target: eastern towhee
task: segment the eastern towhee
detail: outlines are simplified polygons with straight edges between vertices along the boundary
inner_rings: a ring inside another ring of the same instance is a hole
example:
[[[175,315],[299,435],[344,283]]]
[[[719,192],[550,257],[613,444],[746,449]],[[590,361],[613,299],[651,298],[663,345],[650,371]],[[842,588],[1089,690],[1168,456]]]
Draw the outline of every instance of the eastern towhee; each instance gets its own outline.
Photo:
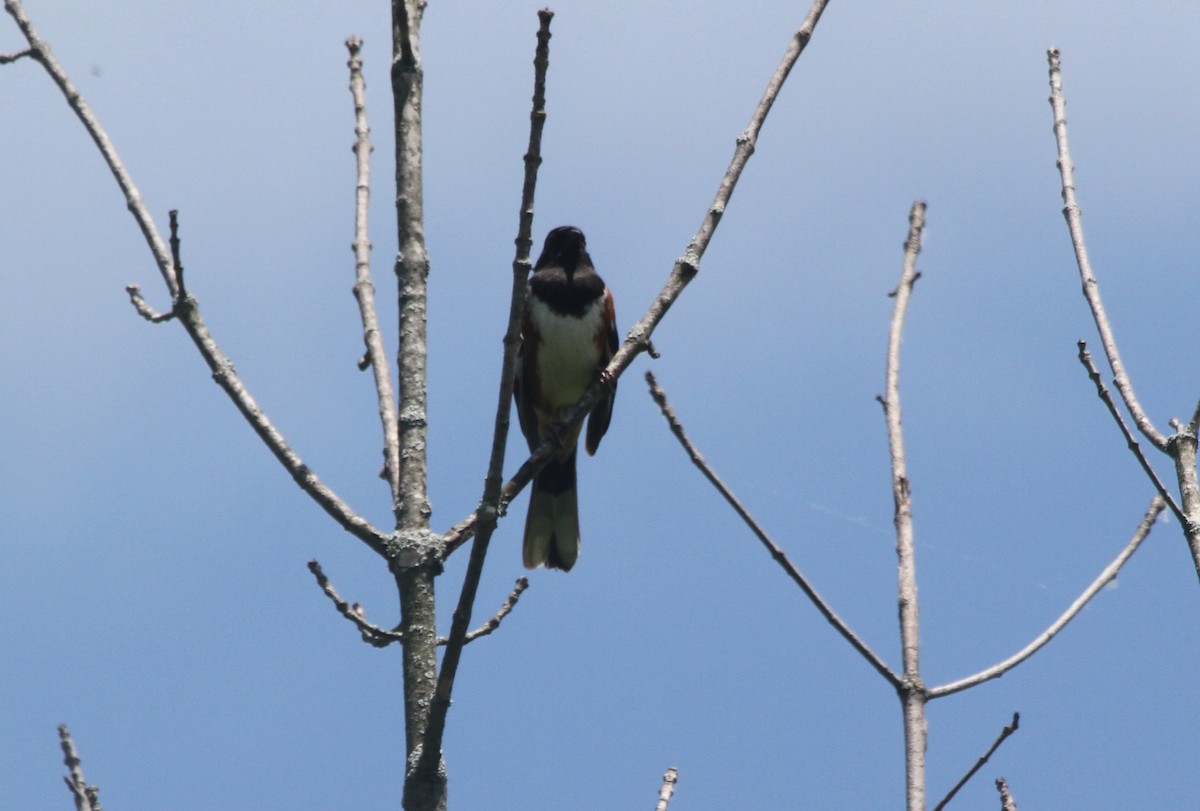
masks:
[[[580,543],[576,483],[576,450],[581,426],[561,433],[561,418],[604,370],[618,347],[613,297],[591,262],[583,233],[577,227],[565,226],[550,230],[528,283],[528,291],[522,325],[522,342],[514,393],[520,425],[532,453],[549,436],[556,435],[559,447],[533,480],[524,534],[523,561],[530,570],[541,565],[568,571],[577,561]],[[610,423],[616,384],[612,380],[587,420],[586,447],[588,454],[594,454]]]

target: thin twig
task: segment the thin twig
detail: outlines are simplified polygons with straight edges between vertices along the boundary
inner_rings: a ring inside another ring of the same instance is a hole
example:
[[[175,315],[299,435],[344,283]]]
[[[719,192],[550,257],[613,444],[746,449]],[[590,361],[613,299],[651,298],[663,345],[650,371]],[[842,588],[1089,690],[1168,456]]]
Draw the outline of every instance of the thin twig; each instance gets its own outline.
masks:
[[[373,371],[383,438],[384,473],[390,487],[394,513],[398,508],[400,500],[399,486],[399,433],[395,398],[389,365],[379,324],[370,264],[371,246],[368,229],[370,190],[370,156],[373,150],[365,107],[365,80],[362,73],[361,38],[351,37],[345,41],[349,52],[350,88],[354,105],[356,138],[353,150],[356,157],[355,232],[353,247],[356,279],[353,291],[359,306],[367,364]]]
[[[1140,451],[1129,438],[1129,432],[1118,417],[1122,430],[1144,469],[1180,519],[1198,577],[1200,577],[1200,483],[1196,470],[1197,427],[1200,423],[1200,403],[1186,431],[1174,420],[1175,433],[1167,438],[1155,428],[1137,400],[1132,383],[1119,355],[1115,338],[1102,303],[1097,282],[1089,262],[1073,178],[1073,166],[1069,153],[1059,50],[1051,48],[1047,53],[1049,63],[1050,103],[1052,107],[1064,206],[1063,213],[1067,221],[1083,286],[1083,293],[1091,309],[1113,376],[1113,382],[1140,432],[1157,448],[1172,457],[1180,490],[1181,506],[1167,493]],[[1113,415],[1117,413],[1111,402],[1106,401]]]
[[[898,564],[898,593],[900,633],[903,661],[903,683],[899,691],[903,705],[904,717],[907,809],[925,808],[925,760],[927,733],[924,709],[926,697],[919,665],[919,610],[912,519],[911,484],[907,476],[899,392],[900,347],[909,299],[917,277],[916,262],[921,246],[921,236],[925,221],[925,203],[918,201],[911,206],[901,278],[892,295],[895,300],[889,333],[885,379],[885,395],[879,399],[884,411],[890,456]]]
[[[1017,806],[1009,791],[1005,778],[1001,777],[994,781],[1001,798],[1001,811],[1017,811]]]
[[[933,811],[942,811],[963,786],[987,763],[990,758],[1010,735],[1019,729],[1019,713],[1014,712],[1011,723],[1003,728],[997,738],[990,747],[977,761],[974,765],[934,808]]]
[[[87,784],[82,768],[82,763],[66,723],[58,727],[60,743],[64,756],[64,762],[68,769],[69,775],[63,778],[73,796],[77,811],[103,811],[98,798],[99,790],[97,786]]]
[[[178,295],[178,286],[168,251],[133,181],[108,137],[84,99],[55,58],[48,44],[40,38],[25,12],[21,0],[5,0],[5,9],[14,19],[30,46],[30,55],[42,65],[63,94],[69,106],[75,113],[95,143],[125,197],[129,209],[140,229],[152,253],[173,301]]]
[[[1062,615],[1024,648],[1009,658],[989,668],[957,681],[929,689],[928,698],[932,700],[958,692],[1003,675],[1027,659],[1059,633],[1087,604],[1104,586],[1116,577],[1122,567],[1139,547],[1149,534],[1157,517],[1165,507],[1162,497],[1156,494],[1138,525],[1130,541],[1066,610]]]
[[[1200,429],[1200,402],[1199,400],[1186,429],[1189,433],[1196,434]]]
[[[0,65],[6,65],[27,57],[36,58],[35,52],[31,49],[25,49],[25,50],[11,54],[0,54]]]
[[[1114,383],[1140,432],[1159,450],[1167,451],[1167,438],[1156,429],[1138,402],[1130,379],[1119,354],[1115,338],[1101,299],[1096,278],[1091,267],[1084,238],[1080,209],[1076,196],[1072,162],[1069,151],[1059,50],[1051,47],[1047,52],[1051,93],[1049,101],[1053,112],[1053,126],[1058,152],[1057,166],[1060,172],[1064,215],[1068,226],[1082,284],[1083,294],[1090,308],[1114,377]]]
[[[712,468],[689,438],[663,390],[649,370],[645,375],[651,397],[659,407],[672,432],[697,467],[741,518],[784,571],[800,588],[826,620],[859,652],[876,671],[895,687],[899,687],[902,680],[848,625],[819,594],[781,548],[771,538],[765,530]]]
[[[792,68],[809,43],[829,0],[814,0],[802,24],[794,34],[752,115],[746,130],[738,136],[733,156],[697,231],[682,255],[675,263],[663,287],[643,317],[631,329],[606,369],[605,380],[617,380],[639,353],[648,350],[652,333],[692,279],[697,275],[702,258],[725,211],[745,165],[754,151],[757,139],[767,116]],[[501,510],[521,491],[554,451],[555,442],[551,436],[525,462],[501,490]],[[571,427],[581,422],[592,409],[606,389],[606,383],[598,382],[588,389],[576,405],[564,414],[561,424]],[[487,516],[478,509],[443,535],[448,553],[474,535],[478,523]]]
[[[1144,454],[1136,438],[1125,422],[1121,413],[1107,388],[1102,381],[1100,373],[1087,349],[1086,341],[1078,340],[1078,357],[1096,388],[1097,393],[1108,409],[1126,441],[1128,447],[1154,485],[1157,491],[1183,525],[1187,525],[1187,519],[1179,505],[1160,479]]]
[[[520,341],[520,319],[523,306],[529,262],[530,237],[538,168],[541,162],[540,146],[545,117],[545,83],[549,60],[550,25],[554,14],[548,10],[538,11],[539,23],[534,63],[535,73],[529,144],[525,160],[525,175],[522,192],[508,325],[506,332],[492,446],[482,499],[478,513],[487,517],[477,527],[458,602],[454,613],[430,710],[423,745],[423,768],[432,768],[431,755],[440,749],[445,723],[462,650],[465,644],[483,567],[499,510],[503,464],[512,406],[513,381]]]
[[[678,773],[676,767],[669,767],[664,774],[661,786],[659,792],[658,801],[655,807],[655,811],[668,811],[669,804],[674,792],[678,777]]]
[[[141,293],[139,284],[129,284],[125,289],[136,312],[145,319],[153,323],[160,323],[173,319],[176,314],[173,310],[162,313],[155,311],[146,301]]]
[[[177,288],[176,301],[187,294],[184,278],[184,268],[181,257],[181,240],[179,235],[178,216],[178,209],[172,209],[168,211],[169,225],[169,245]]]
[[[314,559],[309,561],[308,568],[316,579],[319,586],[334,604],[340,614],[355,625],[360,631],[363,641],[375,647],[383,648],[394,642],[402,642],[404,637],[401,632],[380,627],[367,621],[361,605],[357,603],[351,604],[343,599],[325,575],[318,561]]]
[[[497,612],[486,622],[466,635],[463,644],[469,644],[477,639],[490,634],[496,630],[504,619],[516,605],[521,595],[529,586],[528,577],[522,576],[516,580],[515,586]],[[449,638],[439,637],[438,644],[443,646],[449,642]]]

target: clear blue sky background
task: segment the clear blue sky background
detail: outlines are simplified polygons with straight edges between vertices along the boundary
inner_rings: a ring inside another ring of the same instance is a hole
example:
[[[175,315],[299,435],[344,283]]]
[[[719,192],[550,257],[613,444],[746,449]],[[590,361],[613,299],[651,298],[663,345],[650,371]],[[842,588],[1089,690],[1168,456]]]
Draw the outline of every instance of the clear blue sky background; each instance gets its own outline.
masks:
[[[1036,0],[883,4],[834,1],[779,101],[697,278],[655,336],[662,360],[641,359],[621,382],[612,428],[598,456],[581,463],[582,561],[569,576],[541,572],[500,632],[467,648],[445,744],[455,809],[650,808],[666,766],[681,770],[674,809],[900,807],[903,796],[900,708],[892,692],[826,625],[684,458],[646,394],[639,374],[652,365],[703,452],[821,590],[873,647],[899,667],[887,450],[880,406],[886,331],[911,201],[927,199],[930,223],[905,340],[902,390],[914,498],[926,680],[952,681],[1010,655],[1049,624],[1127,541],[1152,493],[1075,359],[1075,340],[1093,335],[1061,218],[1044,49],[1062,47],[1077,178],[1093,259],[1136,386],[1157,425],[1190,414],[1199,393],[1196,356],[1200,6],[1194,3]],[[404,766],[398,651],[367,648],[315,587],[304,563],[316,556],[339,588],[383,625],[396,621],[392,583],[379,560],[309,502],[240,420],[177,325],[149,326],[129,308],[122,286],[139,281],[159,308],[167,302],[145,246],[93,147],[42,70],[27,61],[0,69],[0,534],[0,804],[15,809],[69,808],[54,725],[68,721],[109,809],[396,809]],[[371,379],[354,368],[362,345],[352,293],[353,162],[344,37],[363,36],[375,154],[373,235],[382,313],[394,330],[387,2],[28,3],[28,10],[117,143],[161,228],[169,208],[181,209],[188,284],[248,386],[309,465],[378,526],[389,521]],[[700,221],[733,147],[807,3],[610,2],[557,5],[535,235],[563,222],[582,226],[626,328],[644,311]],[[1004,774],[1022,808],[1184,808],[1198,796],[1200,589],[1177,522],[1162,523],[1120,577],[1046,650],[1001,680],[930,705],[929,793],[936,800],[975,760],[1017,709],[1023,724],[954,807],[997,808],[992,779]],[[475,507],[486,463],[527,131],[537,3],[430,3],[424,30],[427,231],[430,253],[430,482],[435,528],[446,529]],[[522,497],[494,540],[477,613],[489,616],[518,577]],[[466,559],[458,554],[439,585],[445,628]],[[14,25],[2,19],[0,53],[23,47]]]

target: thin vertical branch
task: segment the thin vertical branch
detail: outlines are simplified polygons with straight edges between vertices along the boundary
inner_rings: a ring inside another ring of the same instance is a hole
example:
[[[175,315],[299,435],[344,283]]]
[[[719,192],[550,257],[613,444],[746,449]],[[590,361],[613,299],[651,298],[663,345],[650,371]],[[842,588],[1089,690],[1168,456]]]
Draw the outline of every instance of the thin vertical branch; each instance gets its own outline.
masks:
[[[352,247],[355,255],[355,277],[354,294],[359,306],[365,347],[364,359],[373,371],[383,435],[384,472],[390,487],[394,513],[399,510],[400,495],[399,472],[399,435],[395,399],[387,356],[379,326],[370,262],[371,250],[368,228],[370,189],[370,156],[373,150],[365,107],[365,80],[362,73],[361,38],[351,37],[345,42],[349,52],[350,88],[354,105],[356,138],[353,150],[356,157],[355,235]]]
[[[1169,439],[1169,452],[1173,459],[1177,478],[1180,488],[1181,508],[1184,514],[1182,524],[1198,577],[1200,577],[1200,483],[1197,476],[1197,432],[1189,427],[1180,427]]]
[[[520,340],[520,321],[529,266],[529,248],[537,170],[541,162],[540,145],[545,116],[545,76],[548,68],[551,12],[543,9],[538,15],[540,20],[535,57],[535,87],[529,146],[525,161],[526,172],[523,186],[508,327],[506,332],[492,448],[480,511],[486,518],[478,524],[458,603],[454,615],[425,729],[421,768],[432,769],[434,756],[440,749],[457,670],[465,644],[484,563],[497,518],[505,448],[508,433],[513,387],[513,379]]]
[[[1077,200],[1073,174],[1074,168],[1069,151],[1059,51],[1055,47],[1047,51],[1051,94],[1049,101],[1053,112],[1053,126],[1058,152],[1057,163],[1062,183],[1063,214],[1068,226],[1082,284],[1083,294],[1089,305],[1114,377],[1114,383],[1140,431],[1159,450],[1166,450],[1167,440],[1153,425],[1138,402],[1131,381],[1120,357],[1115,338],[1101,299],[1096,278],[1091,267],[1083,232],[1080,207]]]
[[[391,564],[399,594],[401,619],[407,763],[402,806],[408,811],[432,811],[446,807],[446,775],[440,751],[421,753],[436,682],[437,666],[436,608],[434,583],[441,566],[442,544],[429,530],[430,507],[427,494],[426,306],[429,265],[424,233],[422,139],[423,72],[419,46],[424,0],[392,0],[393,43],[391,73],[394,110],[398,250],[395,265],[398,287],[399,329],[398,362],[399,458],[397,520],[397,549]]]
[[[1010,792],[1005,778],[1001,777],[996,780],[995,783],[1001,799],[1001,811],[1017,811],[1017,806]]]
[[[655,807],[655,811],[668,811],[669,802],[673,796],[678,777],[678,773],[676,767],[669,767],[664,774],[662,783],[660,787],[658,801]]]
[[[58,727],[61,748],[64,756],[64,762],[68,769],[69,775],[63,778],[72,794],[77,811],[103,811],[99,801],[99,787],[87,784],[82,768],[82,763],[66,723]]]
[[[921,246],[921,235],[925,222],[925,203],[918,201],[911,208],[902,273],[894,293],[895,301],[888,342],[884,397],[880,399],[885,413],[891,462],[898,569],[899,615],[904,674],[903,684],[898,692],[903,703],[906,767],[907,807],[909,811],[925,811],[925,755],[927,730],[924,710],[926,694],[919,667],[919,616],[911,506],[911,488],[906,469],[899,390],[900,351],[904,322],[913,285],[918,277],[916,262]]]
[[[393,27],[394,43],[391,76],[395,107],[396,153],[396,205],[399,248],[395,264],[399,290],[400,342],[398,357],[400,373],[399,421],[400,447],[399,485],[401,499],[397,526],[403,530],[423,530],[427,528],[430,510],[427,494],[427,471],[426,330],[428,259],[424,235],[422,132],[423,76],[419,53],[419,32],[424,4],[421,0],[393,0]]]

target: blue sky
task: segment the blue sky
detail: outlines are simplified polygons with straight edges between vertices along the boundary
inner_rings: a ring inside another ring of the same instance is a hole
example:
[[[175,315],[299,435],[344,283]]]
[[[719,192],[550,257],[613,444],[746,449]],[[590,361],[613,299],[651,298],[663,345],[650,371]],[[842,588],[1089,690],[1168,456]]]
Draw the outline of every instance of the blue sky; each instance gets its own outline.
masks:
[[[649,807],[668,764],[681,771],[673,809],[897,807],[903,796],[901,716],[891,689],[831,631],[684,458],[645,392],[640,373],[652,366],[700,449],[835,607],[878,652],[899,668],[887,448],[880,406],[886,334],[910,202],[927,200],[929,224],[905,338],[901,388],[914,500],[925,678],[949,682],[1009,656],[1047,626],[1127,541],[1152,494],[1075,359],[1075,340],[1093,337],[1061,216],[1044,49],[1061,47],[1076,175],[1093,260],[1134,384],[1156,424],[1193,411],[1200,113],[1194,103],[1200,9],[1193,3],[1009,2],[834,3],[779,100],[697,278],[654,336],[663,359],[642,358],[621,382],[613,423],[599,455],[580,464],[583,555],[570,575],[540,572],[502,630],[466,649],[446,742],[453,808]],[[396,620],[391,580],[375,556],[311,505],[239,418],[177,325],[149,326],[126,303],[123,285],[138,281],[158,307],[167,302],[147,251],[95,151],[45,75],[28,61],[0,68],[0,346],[0,618],[0,794],[12,808],[68,808],[54,726],[67,721],[108,808],[397,808],[404,760],[398,651],[369,649],[315,588],[304,563],[316,557],[341,591],[383,625]],[[353,127],[342,40],[363,36],[375,156],[372,238],[383,318],[395,328],[386,2],[48,3],[28,0],[28,11],[109,131],[160,225],[180,209],[189,286],[251,391],[311,468],[377,526],[389,519],[371,380],[354,368],[362,344],[352,292]],[[572,2],[556,7],[535,238],[563,222],[582,227],[626,329],[646,308],[697,226],[765,83],[807,4]],[[936,801],[1020,710],[1023,723],[954,807],[995,807],[994,777],[1004,775],[1022,808],[1184,808],[1200,791],[1195,763],[1200,590],[1177,523],[1161,523],[1121,576],[1050,647],[1001,680],[930,705],[929,794]],[[427,230],[430,254],[430,483],[435,529],[449,528],[476,505],[487,460],[528,118],[537,3],[431,4],[424,29]],[[494,540],[476,614],[493,612],[520,573],[521,497]],[[466,556],[456,554],[439,586],[446,629]],[[18,31],[4,18],[0,53],[21,49]]]

